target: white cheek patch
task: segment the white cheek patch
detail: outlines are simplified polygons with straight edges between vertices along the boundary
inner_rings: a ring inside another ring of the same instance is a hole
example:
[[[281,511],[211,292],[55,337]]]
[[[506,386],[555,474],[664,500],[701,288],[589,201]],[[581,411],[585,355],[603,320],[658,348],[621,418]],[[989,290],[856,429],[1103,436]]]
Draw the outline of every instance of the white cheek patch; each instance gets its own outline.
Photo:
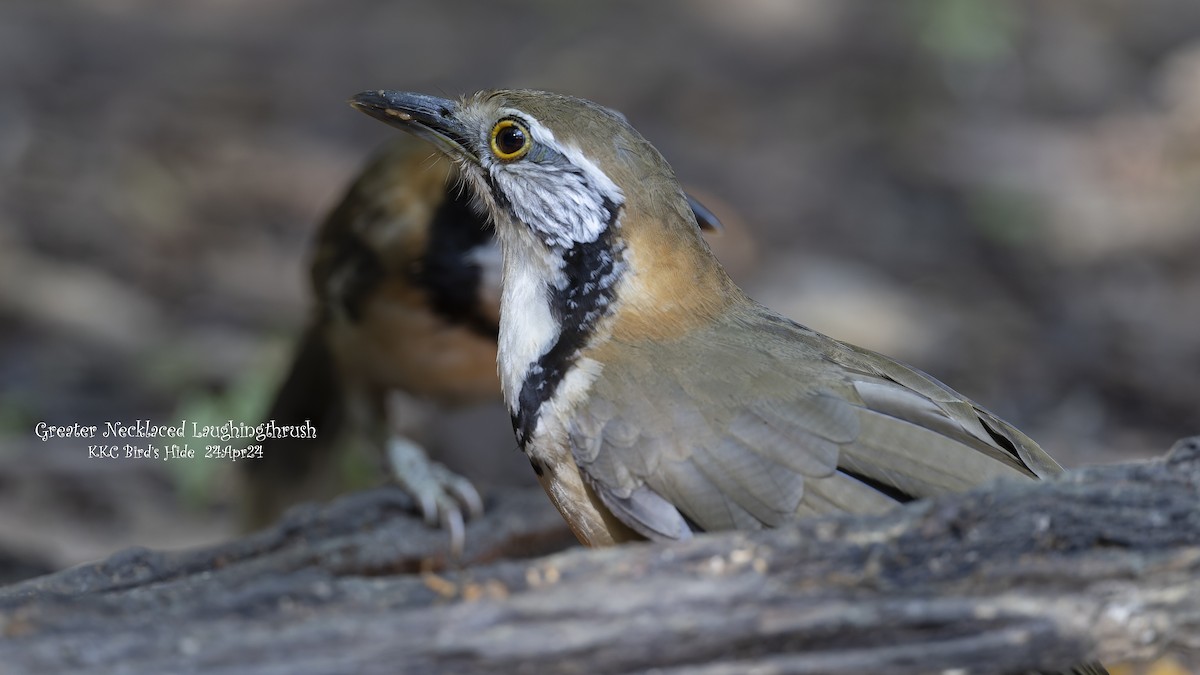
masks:
[[[493,183],[506,195],[509,207],[515,217],[535,231],[546,245],[568,248],[575,243],[590,243],[595,241],[614,220],[617,211],[624,202],[623,192],[599,167],[575,147],[559,143],[552,132],[544,126],[513,111],[500,111],[522,121],[528,128],[533,142],[550,151],[549,159],[540,162],[521,160],[506,163],[491,159],[484,163]]]

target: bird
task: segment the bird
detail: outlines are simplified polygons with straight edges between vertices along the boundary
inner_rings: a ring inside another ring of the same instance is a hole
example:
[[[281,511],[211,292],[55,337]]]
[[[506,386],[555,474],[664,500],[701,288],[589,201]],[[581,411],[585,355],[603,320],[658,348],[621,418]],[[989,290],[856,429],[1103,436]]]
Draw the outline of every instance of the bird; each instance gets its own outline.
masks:
[[[502,251],[498,368],[516,439],[548,494],[582,543],[599,547],[633,539],[682,540],[697,532],[776,527],[802,516],[836,512],[877,513],[918,498],[964,490],[994,479],[1045,479],[1063,470],[1034,440],[983,407],[912,366],[816,332],[753,301],[729,278],[699,233],[672,166],[618,112],[583,99],[533,90],[488,90],[456,100],[376,89],[352,97],[354,108],[431,142],[456,163],[459,175],[491,214]]]
[[[434,409],[454,409],[501,400],[496,364],[500,293],[500,252],[487,216],[476,208],[469,193],[459,187],[452,163],[439,160],[433,145],[409,136],[397,136],[373,155],[322,223],[312,245],[309,286],[313,310],[265,418],[296,425],[310,419],[318,429],[317,439],[268,439],[259,460],[243,462],[243,521],[248,530],[273,522],[286,507],[306,498],[330,496],[338,490],[339,460],[335,440],[346,435],[384,460],[386,472],[415,502],[427,523],[448,530],[454,550],[462,549],[464,521],[482,512],[483,503],[476,485],[431,457],[424,423]],[[698,201],[688,198],[700,226],[709,232],[723,229],[720,219]],[[471,461],[496,473],[508,470],[501,458],[478,456]],[[480,456],[487,443],[470,450]]]
[[[991,412],[923,372],[881,354],[825,336],[752,300],[731,280],[700,235],[686,197],[670,164],[619,112],[584,99],[536,90],[487,90],[455,100],[415,93],[372,89],[349,99],[353,108],[432,143],[455,163],[460,177],[490,214],[503,256],[497,361],[500,383],[516,437],[538,480],[581,543],[602,547],[634,540],[681,541],[701,532],[777,528],[804,516],[837,513],[876,514],[920,498],[967,489],[995,479],[1034,480],[1054,477],[1064,470],[1035,441]],[[1100,664],[1085,664],[1072,672],[1105,673]]]
[[[469,197],[453,187],[449,163],[431,161],[431,146],[414,138],[397,137],[374,154],[323,221],[312,243],[309,280],[311,314],[265,418],[291,424],[311,420],[318,430],[317,439],[268,439],[260,460],[244,462],[244,520],[251,529],[272,522],[286,507],[303,499],[336,493],[339,460],[335,440],[350,435],[386,463],[403,491],[411,495],[428,523],[443,526],[458,541],[465,518],[482,510],[480,495],[469,482],[428,457],[420,426],[399,411],[414,399],[461,407],[499,398],[494,356],[498,323],[498,255],[488,223],[472,208]]]

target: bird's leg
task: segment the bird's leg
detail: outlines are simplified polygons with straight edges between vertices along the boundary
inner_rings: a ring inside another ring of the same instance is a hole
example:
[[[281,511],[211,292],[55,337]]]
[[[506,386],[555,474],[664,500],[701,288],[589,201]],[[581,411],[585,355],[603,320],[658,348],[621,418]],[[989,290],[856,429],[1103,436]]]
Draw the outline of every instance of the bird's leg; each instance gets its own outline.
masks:
[[[384,404],[387,432],[384,442],[384,456],[391,478],[415,500],[422,516],[430,526],[440,526],[450,534],[453,555],[461,555],[465,541],[465,519],[481,516],[483,509],[482,498],[471,482],[431,458],[423,446],[415,439],[420,436],[420,429],[425,428],[431,412],[429,404],[401,392],[395,391],[387,393]]]

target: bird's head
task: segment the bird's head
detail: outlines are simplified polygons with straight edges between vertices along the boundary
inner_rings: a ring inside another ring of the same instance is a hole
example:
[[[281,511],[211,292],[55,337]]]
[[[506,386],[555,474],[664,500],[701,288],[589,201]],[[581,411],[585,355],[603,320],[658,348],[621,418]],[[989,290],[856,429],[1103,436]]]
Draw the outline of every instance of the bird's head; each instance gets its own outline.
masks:
[[[621,225],[622,208],[660,210],[667,204],[675,205],[677,219],[687,220],[687,201],[666,161],[619,113],[582,99],[536,91],[507,90],[482,92],[456,101],[418,94],[378,91],[362,93],[352,99],[353,106],[372,116],[429,140],[460,165],[460,169],[496,219],[524,227],[548,247],[564,248],[595,242],[607,229]]]
[[[670,165],[618,112],[583,99],[539,91],[519,90],[485,91],[456,100],[418,94],[376,90],[353,96],[350,104],[366,114],[428,140],[459,165],[459,172],[496,222],[498,236],[512,253],[548,260],[565,276],[547,280],[550,286],[612,284],[620,277],[637,283],[621,302],[645,305],[652,315],[695,304],[712,307],[731,284],[701,238],[691,202],[680,186]],[[600,257],[614,262],[603,279],[595,278],[593,259]],[[580,275],[571,273],[572,264],[580,267]]]

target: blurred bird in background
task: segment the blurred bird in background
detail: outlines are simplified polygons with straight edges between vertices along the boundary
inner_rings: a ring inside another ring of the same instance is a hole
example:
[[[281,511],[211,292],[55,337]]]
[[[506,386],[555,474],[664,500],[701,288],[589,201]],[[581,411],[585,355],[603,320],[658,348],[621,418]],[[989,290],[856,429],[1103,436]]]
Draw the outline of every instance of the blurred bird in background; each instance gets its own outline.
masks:
[[[314,312],[266,418],[283,424],[311,420],[318,430],[317,439],[278,439],[265,445],[262,460],[243,463],[246,485],[244,514],[250,527],[268,523],[286,507],[302,499],[330,496],[343,487],[337,443],[350,428],[368,445],[387,449],[398,478],[427,519],[461,531],[462,510],[472,514],[482,509],[478,493],[464,480],[437,463],[423,462],[422,400],[460,406],[494,399],[499,395],[494,361],[498,303],[490,291],[497,283],[490,229],[471,209],[468,198],[450,184],[448,162],[434,162],[426,144],[406,140],[389,144],[371,159],[324,221],[316,237],[309,275]]]

